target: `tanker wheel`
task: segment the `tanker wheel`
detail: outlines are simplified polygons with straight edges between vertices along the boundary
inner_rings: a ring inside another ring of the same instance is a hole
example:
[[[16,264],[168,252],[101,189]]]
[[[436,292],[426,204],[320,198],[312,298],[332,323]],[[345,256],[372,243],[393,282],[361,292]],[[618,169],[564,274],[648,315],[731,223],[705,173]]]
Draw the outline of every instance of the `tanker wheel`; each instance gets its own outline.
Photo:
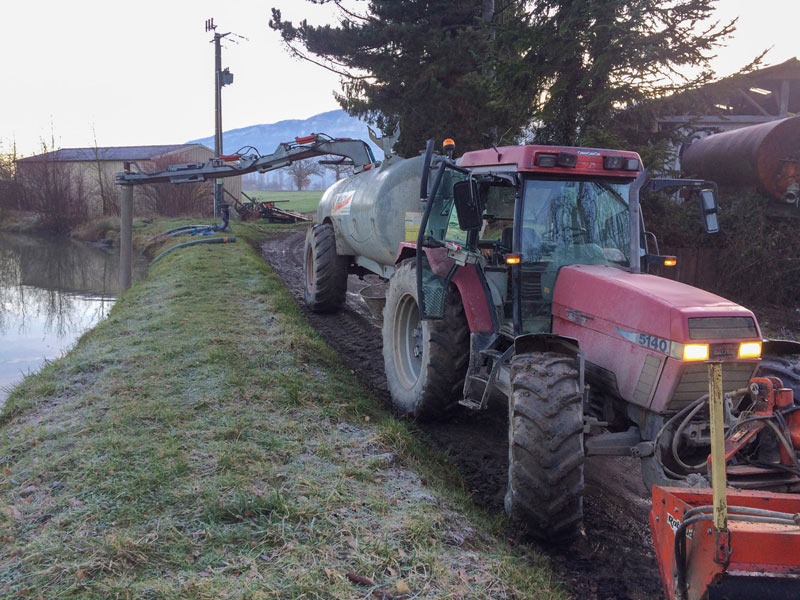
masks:
[[[304,298],[306,303],[313,312],[322,313],[328,313],[337,312],[345,303],[348,271],[348,258],[337,254],[333,226],[328,223],[311,226],[308,230],[305,241],[304,256],[304,269],[305,275]]]
[[[780,378],[784,386],[792,389],[794,394],[795,404],[800,404],[800,355],[796,354],[791,354],[787,355],[766,355],[762,357],[762,360],[756,372],[757,377],[774,376]]]
[[[415,259],[408,259],[401,263],[390,280],[383,317],[383,354],[388,387],[394,407],[401,413],[423,420],[441,418],[461,399],[469,358],[469,330],[458,292],[453,287],[447,295],[443,319],[421,321],[417,298]]]
[[[534,352],[515,356],[512,361],[511,376],[512,396],[509,405],[509,466],[505,508],[511,518],[523,524],[532,536],[551,543],[565,543],[580,535],[582,529],[584,484],[583,413],[578,369],[574,357],[551,352]]]

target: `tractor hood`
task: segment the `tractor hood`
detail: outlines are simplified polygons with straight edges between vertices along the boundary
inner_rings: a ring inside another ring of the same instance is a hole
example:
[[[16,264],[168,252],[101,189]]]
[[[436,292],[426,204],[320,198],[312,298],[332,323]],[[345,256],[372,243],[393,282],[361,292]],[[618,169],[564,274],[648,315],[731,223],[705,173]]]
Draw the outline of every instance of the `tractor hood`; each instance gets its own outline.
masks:
[[[696,340],[749,339],[762,339],[756,320],[751,311],[719,296],[691,286],[664,278],[645,274],[633,274],[613,267],[589,265],[572,265],[561,269],[558,274],[553,299],[554,331],[559,332],[559,325],[578,325],[616,337],[621,335],[629,339],[640,334],[651,335],[657,345],[661,340],[685,343]]]

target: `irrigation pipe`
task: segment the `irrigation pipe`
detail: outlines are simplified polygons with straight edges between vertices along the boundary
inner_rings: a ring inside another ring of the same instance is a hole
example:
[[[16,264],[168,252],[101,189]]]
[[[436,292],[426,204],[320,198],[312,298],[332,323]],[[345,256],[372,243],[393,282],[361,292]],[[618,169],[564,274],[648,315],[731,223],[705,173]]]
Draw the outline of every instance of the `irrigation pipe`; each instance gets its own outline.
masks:
[[[164,251],[149,263],[151,266],[157,262],[167,254],[177,249],[200,244],[211,244],[232,243],[236,242],[236,237],[218,237],[216,238],[202,239],[185,242],[174,246]]]
[[[206,227],[206,225],[197,224],[193,225],[189,225],[177,227],[154,235],[147,241],[151,242],[162,236],[164,236],[180,230],[186,230],[195,228]]]

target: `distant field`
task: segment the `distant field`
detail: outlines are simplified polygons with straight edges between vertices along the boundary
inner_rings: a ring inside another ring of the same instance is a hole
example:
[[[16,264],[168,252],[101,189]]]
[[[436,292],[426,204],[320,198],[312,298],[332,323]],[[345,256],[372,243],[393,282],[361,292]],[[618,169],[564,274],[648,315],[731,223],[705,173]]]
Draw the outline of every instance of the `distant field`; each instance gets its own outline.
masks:
[[[300,212],[315,212],[323,192],[321,191],[244,191],[248,196],[258,201],[270,201],[279,202],[278,207]]]

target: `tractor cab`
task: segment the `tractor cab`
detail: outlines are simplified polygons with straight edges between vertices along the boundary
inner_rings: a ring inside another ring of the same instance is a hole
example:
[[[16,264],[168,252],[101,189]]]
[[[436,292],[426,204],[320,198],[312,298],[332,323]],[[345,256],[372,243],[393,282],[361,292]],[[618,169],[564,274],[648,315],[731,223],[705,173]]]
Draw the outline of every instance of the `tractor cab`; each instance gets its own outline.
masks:
[[[591,384],[597,392],[643,408],[671,403],[680,390],[687,364],[681,362],[672,377],[664,377],[656,387],[657,376],[681,345],[672,343],[673,333],[683,327],[688,317],[723,319],[740,316],[736,307],[728,307],[688,286],[644,275],[652,264],[674,264],[675,258],[648,252],[647,237],[638,203],[640,190],[658,191],[685,187],[699,202],[706,232],[717,231],[717,195],[714,183],[700,180],[648,179],[637,153],[625,151],[523,145],[468,152],[456,163],[441,157],[425,161],[420,195],[427,200],[417,239],[417,292],[422,320],[444,320],[448,295],[459,295],[471,330],[470,362],[460,403],[471,408],[485,409],[492,388],[509,393],[507,370],[514,355],[553,348],[579,359],[581,380]],[[752,362],[727,368],[741,368],[737,378],[726,372],[729,383],[751,376],[754,366]],[[626,351],[633,351],[637,360],[626,360]],[[622,403],[622,420],[630,420]],[[751,322],[752,314],[740,315]]]
[[[568,264],[601,265],[629,270],[631,262],[631,226],[630,195],[632,185],[641,171],[641,161],[636,153],[530,146],[501,148],[467,153],[455,164],[444,161],[440,164],[432,187],[430,212],[425,227],[423,245],[444,247],[457,264],[475,263],[491,295],[498,328],[508,337],[551,331],[553,293],[559,270]],[[423,295],[440,296],[441,278],[423,276]],[[436,302],[426,303],[426,316],[436,316]],[[640,246],[647,254],[643,235]],[[423,274],[432,268],[423,263]],[[637,234],[644,227],[636,226]]]

